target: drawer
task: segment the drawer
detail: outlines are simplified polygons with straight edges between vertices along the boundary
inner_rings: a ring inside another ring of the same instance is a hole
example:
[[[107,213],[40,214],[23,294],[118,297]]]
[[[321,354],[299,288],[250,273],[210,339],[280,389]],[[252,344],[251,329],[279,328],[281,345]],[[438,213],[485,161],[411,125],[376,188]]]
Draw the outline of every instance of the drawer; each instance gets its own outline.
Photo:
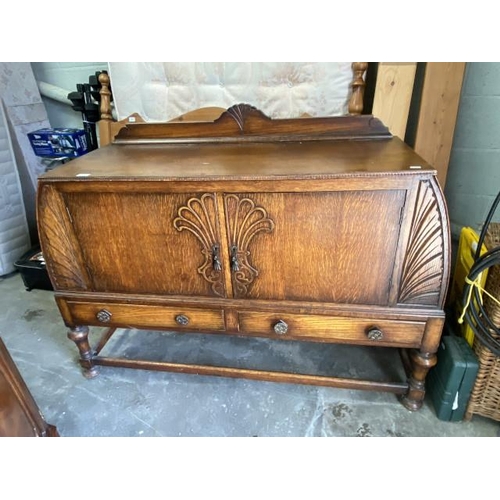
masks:
[[[225,330],[224,311],[189,307],[185,308],[181,306],[141,305],[118,303],[107,303],[74,301],[61,299],[61,308],[67,308],[73,324],[138,328],[157,328],[162,329],[223,331]]]
[[[425,322],[357,318],[326,316],[321,315],[281,314],[258,312],[239,312],[239,331],[246,335],[267,336],[283,339],[360,344],[371,345],[411,347],[419,347],[425,327]]]

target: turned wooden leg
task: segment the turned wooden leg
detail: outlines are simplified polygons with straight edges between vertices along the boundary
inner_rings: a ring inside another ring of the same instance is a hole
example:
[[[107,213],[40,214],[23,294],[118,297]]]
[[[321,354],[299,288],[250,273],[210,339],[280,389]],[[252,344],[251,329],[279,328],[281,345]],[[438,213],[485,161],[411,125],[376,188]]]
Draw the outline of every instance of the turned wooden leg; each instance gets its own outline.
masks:
[[[83,375],[87,378],[92,378],[98,375],[98,367],[93,364],[93,353],[88,340],[89,330],[88,326],[76,326],[68,332],[68,338],[73,341],[77,345],[80,355],[80,363],[83,368]]]
[[[409,386],[407,393],[400,398],[402,403],[409,411],[416,411],[420,409],[423,403],[425,392],[425,379],[428,372],[437,362],[437,358],[436,354],[411,350],[410,352],[411,368],[411,372],[408,380]]]

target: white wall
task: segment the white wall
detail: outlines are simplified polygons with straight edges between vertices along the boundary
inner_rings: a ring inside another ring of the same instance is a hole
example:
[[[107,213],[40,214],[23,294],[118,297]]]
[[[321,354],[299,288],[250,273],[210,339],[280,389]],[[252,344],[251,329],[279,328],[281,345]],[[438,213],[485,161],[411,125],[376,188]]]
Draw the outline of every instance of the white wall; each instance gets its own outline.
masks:
[[[500,63],[468,63],[465,76],[447,179],[445,191],[453,233],[456,238],[462,226],[469,226],[479,231],[494,199],[500,189]],[[498,211],[494,220],[500,221],[500,211]]]
[[[69,92],[77,91],[76,87],[77,83],[88,83],[89,76],[94,74],[97,71],[107,70],[108,66],[106,62],[32,62],[31,65],[37,81],[42,81],[65,89]],[[42,97],[51,126],[56,127],[83,128],[82,117],[81,113],[75,111],[69,106],[48,98]]]

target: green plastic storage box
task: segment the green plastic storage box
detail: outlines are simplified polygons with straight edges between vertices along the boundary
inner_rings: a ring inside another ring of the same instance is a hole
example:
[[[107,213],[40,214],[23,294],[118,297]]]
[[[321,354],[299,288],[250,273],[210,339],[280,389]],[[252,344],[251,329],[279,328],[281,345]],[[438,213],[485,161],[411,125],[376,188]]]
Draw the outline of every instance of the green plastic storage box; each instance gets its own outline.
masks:
[[[434,406],[438,419],[446,421],[459,421],[463,419],[470,396],[478,371],[478,359],[465,339],[454,335],[442,336],[440,347],[437,354],[438,363],[429,373],[427,380],[427,392]]]

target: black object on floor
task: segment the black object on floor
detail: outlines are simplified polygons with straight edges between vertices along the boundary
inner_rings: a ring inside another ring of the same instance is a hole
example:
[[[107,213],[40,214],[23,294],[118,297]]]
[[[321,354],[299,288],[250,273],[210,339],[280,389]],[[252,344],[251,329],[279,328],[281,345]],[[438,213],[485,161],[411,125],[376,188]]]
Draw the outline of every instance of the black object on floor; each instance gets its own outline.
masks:
[[[27,252],[18,260],[14,264],[15,268],[20,272],[22,279],[27,291],[31,291],[32,289],[53,290],[52,284],[51,284],[40,247],[37,246],[32,248]]]
[[[437,354],[438,364],[429,372],[427,385],[429,396],[434,406],[437,416],[440,420],[457,422],[463,419],[470,396],[478,371],[478,360],[465,338],[453,335],[447,335],[442,337],[440,346]]]

